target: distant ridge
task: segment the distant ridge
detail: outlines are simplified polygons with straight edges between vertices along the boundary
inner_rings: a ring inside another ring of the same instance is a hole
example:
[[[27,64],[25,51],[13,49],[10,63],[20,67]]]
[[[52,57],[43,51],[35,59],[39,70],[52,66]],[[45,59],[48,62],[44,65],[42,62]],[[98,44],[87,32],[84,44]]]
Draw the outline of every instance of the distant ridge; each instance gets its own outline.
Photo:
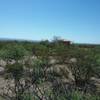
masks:
[[[39,42],[43,40],[34,40],[22,39],[18,39],[6,38],[0,38],[0,42],[8,42],[6,41],[11,42],[15,41],[20,42]],[[89,46],[87,45],[94,46],[100,46],[100,44],[92,43],[79,43],[73,42],[72,44],[80,45]]]
[[[36,42],[38,41],[24,39],[18,39],[6,38],[0,38],[0,42],[5,42],[10,41],[14,42],[12,41],[24,42]]]

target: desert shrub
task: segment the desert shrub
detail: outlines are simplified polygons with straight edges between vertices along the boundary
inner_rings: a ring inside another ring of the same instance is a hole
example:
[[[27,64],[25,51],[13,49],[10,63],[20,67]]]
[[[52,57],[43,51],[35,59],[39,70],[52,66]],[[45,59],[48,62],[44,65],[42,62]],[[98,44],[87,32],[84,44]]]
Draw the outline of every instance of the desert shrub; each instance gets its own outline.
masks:
[[[74,50],[73,54],[71,55],[75,58],[76,58],[77,61],[75,62],[73,62],[69,64],[69,68],[70,68],[72,73],[74,77],[76,86],[83,86],[83,87],[89,83],[91,77],[94,77],[97,73],[97,71],[100,71],[100,66],[98,62],[97,63],[97,59],[95,53],[89,49],[88,50],[82,49],[79,48],[79,49]]]
[[[14,60],[19,61],[17,60],[24,59],[22,58],[26,55],[28,55],[28,52],[23,46],[19,45],[15,45],[17,44],[13,45],[8,45],[1,50],[0,53],[0,57],[5,60]]]

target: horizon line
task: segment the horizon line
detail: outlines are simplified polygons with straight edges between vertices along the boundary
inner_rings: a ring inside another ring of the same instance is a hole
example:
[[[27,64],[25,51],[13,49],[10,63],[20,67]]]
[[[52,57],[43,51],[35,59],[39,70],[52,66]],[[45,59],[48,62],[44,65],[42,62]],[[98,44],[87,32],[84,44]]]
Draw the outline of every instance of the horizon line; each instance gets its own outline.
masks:
[[[29,39],[25,39],[21,38],[23,39],[15,38],[0,38],[0,42],[3,41],[15,41],[24,42],[24,41],[31,42],[36,42],[48,40],[49,41],[53,41],[50,39],[41,39],[37,40]],[[92,45],[100,45],[100,43],[89,43],[77,42],[65,39],[64,40],[73,42],[71,43],[73,44],[82,44],[89,45],[87,44]],[[63,40],[62,37],[61,39]]]

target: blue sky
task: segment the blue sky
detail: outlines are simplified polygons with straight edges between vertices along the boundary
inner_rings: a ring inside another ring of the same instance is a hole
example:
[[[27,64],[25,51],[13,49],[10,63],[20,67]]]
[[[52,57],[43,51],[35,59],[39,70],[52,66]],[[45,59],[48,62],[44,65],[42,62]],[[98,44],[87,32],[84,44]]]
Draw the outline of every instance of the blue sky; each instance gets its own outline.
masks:
[[[66,39],[74,41],[72,42],[85,43],[99,43],[100,45],[100,0],[0,0],[0,38],[22,39],[35,40],[48,39],[52,39],[54,35],[55,36],[61,36],[59,37]]]

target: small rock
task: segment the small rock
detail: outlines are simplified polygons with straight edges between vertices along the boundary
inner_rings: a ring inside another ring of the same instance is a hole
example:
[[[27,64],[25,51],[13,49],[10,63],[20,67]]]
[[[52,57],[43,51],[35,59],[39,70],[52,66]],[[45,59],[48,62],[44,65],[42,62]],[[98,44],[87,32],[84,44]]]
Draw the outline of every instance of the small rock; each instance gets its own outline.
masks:
[[[1,58],[0,63],[1,66],[6,66],[7,63],[3,60]]]
[[[76,58],[72,58],[71,57],[70,62],[75,63],[77,62],[77,59]]]
[[[0,67],[0,75],[4,74],[5,69],[2,67]]]

